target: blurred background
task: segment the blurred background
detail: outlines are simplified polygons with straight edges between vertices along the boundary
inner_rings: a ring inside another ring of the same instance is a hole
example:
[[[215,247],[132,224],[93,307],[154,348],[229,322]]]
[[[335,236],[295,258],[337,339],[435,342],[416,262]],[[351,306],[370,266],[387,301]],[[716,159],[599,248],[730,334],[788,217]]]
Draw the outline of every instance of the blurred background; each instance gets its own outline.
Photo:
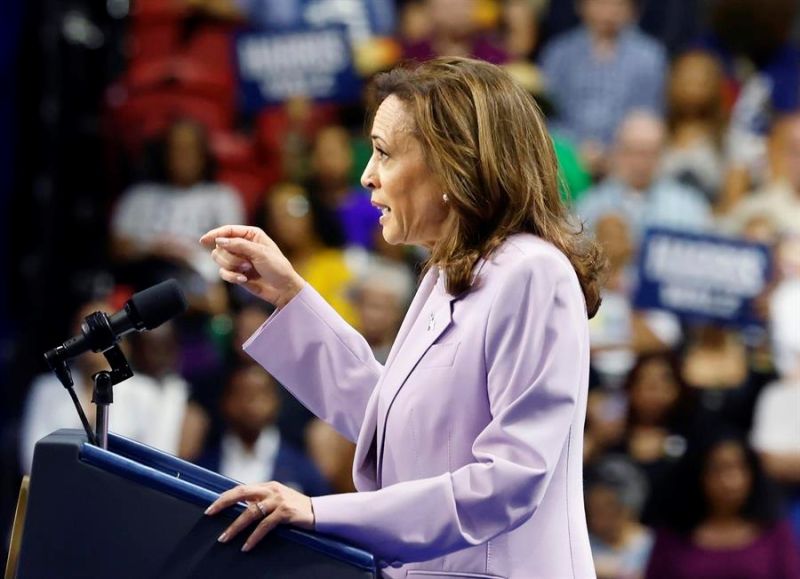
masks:
[[[586,505],[597,570],[601,577],[800,577],[800,19],[797,0],[7,0],[0,7],[0,443],[0,554],[5,557],[20,477],[30,470],[34,441],[60,427],[80,427],[67,393],[47,371],[40,354],[74,334],[88,312],[117,310],[133,292],[170,277],[178,279],[192,304],[188,315],[124,344],[137,376],[117,387],[111,429],[246,482],[275,479],[312,494],[351,491],[352,446],[302,408],[273,378],[249,362],[239,346],[271,313],[266,305],[216,280],[216,268],[196,241],[209,228],[231,222],[259,225],[278,242],[297,270],[368,340],[379,360],[385,359],[416,285],[423,252],[386,245],[359,175],[371,153],[365,134],[364,90],[371,76],[407,59],[423,60],[440,55],[474,56],[504,66],[535,97],[548,119],[561,171],[561,198],[605,248],[611,265],[600,312],[592,322],[592,372],[585,439]],[[105,366],[102,357],[85,354],[72,368],[80,398],[88,409],[92,374]]]

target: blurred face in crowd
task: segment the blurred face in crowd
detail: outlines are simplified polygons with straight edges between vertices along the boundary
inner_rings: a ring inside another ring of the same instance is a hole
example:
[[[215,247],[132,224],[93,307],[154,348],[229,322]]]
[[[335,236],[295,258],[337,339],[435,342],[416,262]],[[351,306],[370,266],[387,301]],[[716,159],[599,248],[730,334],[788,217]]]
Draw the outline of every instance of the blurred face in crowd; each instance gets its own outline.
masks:
[[[458,38],[470,35],[476,28],[476,0],[427,0],[428,15],[434,27],[439,33],[452,37]]]
[[[233,348],[235,352],[243,354],[242,346],[247,339],[255,333],[268,318],[268,314],[260,307],[251,305],[243,307],[237,314],[235,318],[234,325]],[[249,359],[246,355],[242,355],[243,359]]]
[[[717,60],[710,54],[698,51],[693,51],[680,56],[674,63],[669,81],[668,92],[670,107],[679,113],[685,115],[699,115],[706,113],[713,112],[721,98],[722,82],[722,70]]]
[[[664,359],[651,359],[640,368],[637,378],[631,386],[630,393],[630,405],[637,422],[643,425],[661,425],[677,402],[680,394],[680,386],[670,365]]]
[[[736,516],[744,506],[750,494],[752,485],[752,474],[743,448],[736,442],[731,441],[722,443],[713,448],[707,457],[702,482],[704,493],[708,502],[710,514]]]
[[[634,252],[634,247],[627,222],[621,215],[610,213],[603,216],[597,221],[595,235],[597,240],[603,248],[612,268],[618,268],[623,266],[629,262]]]
[[[416,43],[424,40],[431,34],[431,23],[427,7],[422,0],[405,2],[401,8],[400,23],[400,34],[403,40],[409,43]]]
[[[529,0],[508,0],[503,3],[502,12],[503,26],[505,30],[505,46],[506,50],[512,58],[524,58],[531,54],[536,45],[538,38],[538,8]]]
[[[781,159],[782,167],[782,171],[786,179],[794,190],[796,194],[800,197],[800,114],[796,114],[784,121],[784,136]]]
[[[353,161],[350,136],[344,127],[333,126],[322,129],[318,134],[314,144],[312,156],[312,165],[316,176],[323,185],[340,186],[348,183]]]
[[[279,246],[290,252],[294,249],[305,246],[313,242],[314,236],[310,205],[304,190],[299,186],[292,184],[284,184],[276,187],[269,195],[267,202],[268,213],[267,222],[268,232]]]
[[[414,135],[414,121],[398,98],[391,94],[381,104],[376,113],[371,133],[373,154],[362,176],[362,185],[372,191],[372,202],[382,213],[380,220],[384,238],[391,244],[416,244],[431,247],[440,238],[447,215],[447,207],[442,198],[442,188],[427,164],[421,142]]]
[[[615,544],[619,539],[624,529],[628,511],[619,499],[616,492],[608,486],[597,484],[589,489],[586,496],[587,520],[590,532],[608,544]]]
[[[658,119],[646,113],[634,113],[624,120],[618,131],[614,151],[613,167],[615,176],[629,187],[641,191],[648,189],[654,180],[660,167],[665,138],[665,129],[663,123]]]
[[[177,123],[172,127],[167,136],[167,168],[170,180],[175,185],[182,187],[189,187],[202,180],[206,162],[204,149],[203,136],[199,128],[190,123]]]
[[[355,304],[359,315],[361,333],[370,345],[381,345],[391,341],[394,337],[404,314],[403,307],[397,294],[383,284],[365,282],[358,288]]]
[[[136,335],[134,351],[136,364],[141,371],[153,377],[160,378],[175,371],[177,366],[178,346],[173,324],[167,323],[148,332],[144,332]]]
[[[255,366],[251,366],[235,371],[231,378],[223,399],[222,410],[224,416],[231,428],[245,440],[254,441],[263,429],[276,421],[279,408],[279,399],[277,389],[272,377],[259,367]]]
[[[779,234],[778,227],[770,217],[765,215],[756,215],[746,221],[742,229],[742,237],[747,240],[772,246],[778,240]]]
[[[634,12],[633,0],[582,0],[579,5],[579,12],[586,26],[596,35],[606,38],[614,37],[633,20]]]

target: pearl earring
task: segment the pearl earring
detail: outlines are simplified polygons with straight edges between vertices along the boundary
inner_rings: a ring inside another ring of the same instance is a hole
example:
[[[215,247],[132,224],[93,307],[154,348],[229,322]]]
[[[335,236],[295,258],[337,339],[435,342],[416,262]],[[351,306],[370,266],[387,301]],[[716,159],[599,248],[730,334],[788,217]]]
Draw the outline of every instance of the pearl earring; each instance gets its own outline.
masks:
[[[445,203],[445,204],[449,202],[449,198],[447,194],[446,193],[442,195],[443,202]]]

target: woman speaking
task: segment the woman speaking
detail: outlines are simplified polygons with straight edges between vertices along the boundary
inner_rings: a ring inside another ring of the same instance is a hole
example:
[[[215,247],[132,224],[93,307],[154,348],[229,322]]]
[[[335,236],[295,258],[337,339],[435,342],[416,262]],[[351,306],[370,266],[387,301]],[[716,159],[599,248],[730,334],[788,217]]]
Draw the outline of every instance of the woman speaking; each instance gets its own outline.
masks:
[[[589,350],[587,322],[600,305],[597,278],[603,262],[595,245],[577,233],[558,195],[556,159],[540,113],[532,98],[498,67],[471,59],[441,58],[410,68],[400,68],[376,77],[371,137],[373,153],[361,179],[381,214],[382,234],[390,244],[419,244],[431,250],[425,273],[384,367],[374,359],[367,344],[293,269],[274,242],[257,228],[232,225],[211,230],[201,240],[219,265],[221,277],[276,305],[277,310],[244,346],[246,351],[317,415],[357,445],[353,474],[357,493],[308,498],[276,482],[239,486],[223,494],[207,511],[211,515],[241,500],[250,505],[219,539],[225,541],[257,522],[243,549],[249,549],[277,524],[286,523],[335,535],[377,555],[386,577],[553,578],[594,576],[582,498],[582,441],[588,378]]]

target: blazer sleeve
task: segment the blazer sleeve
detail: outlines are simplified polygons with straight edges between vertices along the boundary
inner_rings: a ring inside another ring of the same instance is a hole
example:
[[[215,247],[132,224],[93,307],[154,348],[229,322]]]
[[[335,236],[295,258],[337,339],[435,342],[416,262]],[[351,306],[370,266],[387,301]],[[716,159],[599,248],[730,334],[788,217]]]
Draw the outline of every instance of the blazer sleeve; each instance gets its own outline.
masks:
[[[588,335],[585,303],[577,281],[566,260],[548,255],[514,264],[514,271],[508,274],[494,298],[487,317],[485,345],[487,391],[493,418],[471,446],[475,462],[435,477],[403,482],[375,491],[312,498],[317,530],[343,537],[394,563],[423,561],[487,541],[526,522],[534,513],[542,500],[565,444],[575,417],[577,399],[585,381],[583,357],[588,358]]]
[[[283,385],[314,414],[330,424],[350,441],[355,441],[364,418],[368,401],[382,370],[365,339],[342,319],[333,308],[307,283],[297,296],[270,317],[243,345],[244,350]]]

